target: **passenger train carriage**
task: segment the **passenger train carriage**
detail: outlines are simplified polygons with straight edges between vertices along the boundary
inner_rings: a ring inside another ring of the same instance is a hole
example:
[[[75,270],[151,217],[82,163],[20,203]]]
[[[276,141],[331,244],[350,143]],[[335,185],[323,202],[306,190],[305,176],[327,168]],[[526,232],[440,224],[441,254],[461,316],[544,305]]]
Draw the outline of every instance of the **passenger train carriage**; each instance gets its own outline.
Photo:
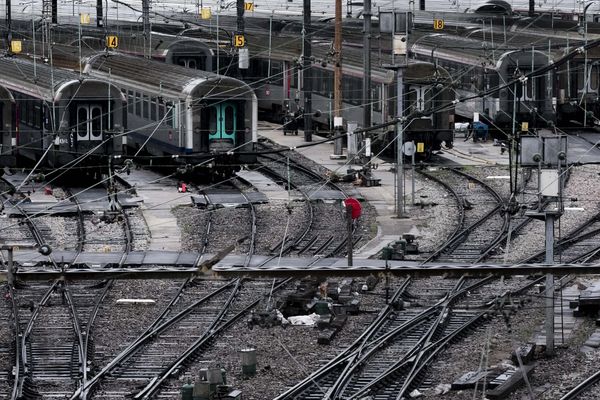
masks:
[[[16,146],[16,137],[13,135],[15,119],[14,121],[15,104],[14,99],[10,91],[3,86],[0,86],[0,166],[15,166],[16,164],[15,155],[13,151],[14,146]]]
[[[85,72],[91,76],[106,79],[121,89],[127,100],[128,144],[136,154],[148,154],[155,157],[163,157],[163,161],[180,158],[180,162],[218,168],[235,168],[254,161],[254,157],[250,154],[257,139],[257,100],[252,90],[240,80],[211,73],[136,57],[112,53],[101,53],[89,57],[85,62]]]
[[[54,68],[39,62],[35,64],[32,61],[6,57],[0,59],[0,85],[10,93],[2,99],[11,99],[2,103],[2,152],[4,165],[13,166],[16,158],[24,157],[34,161],[42,160],[42,165],[53,167],[64,166],[78,167],[92,165],[97,166],[108,156],[123,155],[124,135],[124,104],[126,99],[118,88],[107,81],[89,76]]]
[[[499,131],[504,131],[504,136],[512,131],[513,118],[519,126],[523,122],[528,122],[530,128],[557,127],[566,129],[597,125],[600,117],[599,99],[600,67],[600,48],[592,47],[585,51],[581,50],[585,43],[581,38],[535,34],[527,31],[507,32],[487,28],[470,30],[461,35],[443,34],[429,34],[416,39],[410,48],[411,56],[420,60],[433,60],[448,70],[454,78],[454,85],[458,99],[468,99],[456,104],[456,114],[468,119],[473,118],[474,113],[479,113]],[[533,74],[534,70],[543,72]]]
[[[224,46],[218,47],[213,33],[206,29],[188,29],[176,35],[171,32],[153,32],[151,36],[151,48],[143,35],[129,35],[120,39],[119,51],[137,55],[145,55],[164,62],[241,78],[254,90],[258,101],[258,109],[264,118],[280,123],[286,110],[298,111],[303,103],[302,75],[304,71],[298,63],[302,53],[302,47],[299,35],[287,28],[287,22],[274,22],[272,26],[271,49],[266,49],[264,45],[269,39],[269,21],[264,19],[260,27],[255,24],[247,36],[251,56],[248,69],[240,71],[234,49],[223,44],[227,41],[227,32],[222,32],[221,41]],[[314,62],[311,63],[313,119],[315,129],[329,131],[333,128],[333,64],[330,42],[316,39],[313,43]],[[364,52],[361,47],[348,45],[344,47],[343,62],[343,120],[357,122],[361,127],[364,119],[362,84],[364,76],[363,65]],[[371,122],[377,124],[392,121],[396,113],[395,96],[396,87],[394,71],[383,69],[380,64],[390,63],[390,56],[373,51],[371,97],[372,101]],[[442,67],[434,68],[432,64],[423,69],[428,63],[422,62],[409,67],[414,81],[405,83],[405,105],[420,98],[419,112],[441,104],[442,100],[452,102],[450,91],[439,91],[424,104],[424,97],[413,93],[431,93],[429,87],[448,83],[447,74]],[[407,126],[406,139],[424,143],[427,154],[439,149],[444,141],[450,147],[452,143],[452,112],[450,108]],[[98,33],[89,28],[82,40],[85,44],[83,48],[100,48],[105,46]],[[62,27],[54,31],[61,43],[78,44],[78,39],[73,37],[68,28]],[[53,55],[55,64],[62,55],[55,46]],[[379,130],[379,137],[385,137],[386,130]],[[303,119],[301,114],[297,120],[302,125]],[[427,120],[430,124],[427,130],[424,125]],[[419,67],[424,75],[419,76]]]

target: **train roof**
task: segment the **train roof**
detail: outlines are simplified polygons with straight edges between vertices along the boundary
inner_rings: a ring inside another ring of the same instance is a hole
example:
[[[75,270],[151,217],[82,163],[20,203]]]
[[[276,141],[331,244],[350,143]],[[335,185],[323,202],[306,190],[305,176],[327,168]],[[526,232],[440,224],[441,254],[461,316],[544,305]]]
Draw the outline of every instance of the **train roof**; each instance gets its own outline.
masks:
[[[496,68],[503,55],[514,52],[524,52],[533,51],[547,55],[552,60],[560,59],[569,51],[577,47],[584,45],[585,41],[561,37],[545,37],[522,32],[505,32],[497,30],[483,29],[475,29],[463,35],[456,35],[449,33],[440,33],[423,35],[415,40],[409,48],[412,53],[422,56],[451,61],[466,65],[481,66],[492,69]],[[587,50],[595,56],[599,51],[595,49]]]
[[[89,81],[97,82],[100,80],[59,68],[54,68],[44,63],[39,61],[35,63],[29,60],[12,57],[2,57],[0,60],[0,85],[10,90],[16,90],[41,99],[51,102],[60,98],[62,90],[73,84],[79,84]]]
[[[242,96],[248,96],[249,87],[243,82],[235,78],[218,75],[214,73],[184,67],[138,57],[109,52],[110,53],[99,53],[87,58],[85,62],[85,71],[91,75],[103,77],[118,86],[122,84],[137,87],[142,87],[149,91],[179,98],[185,98],[201,86],[205,86],[209,88],[204,92],[207,97],[214,91],[214,97],[226,95],[231,97]]]

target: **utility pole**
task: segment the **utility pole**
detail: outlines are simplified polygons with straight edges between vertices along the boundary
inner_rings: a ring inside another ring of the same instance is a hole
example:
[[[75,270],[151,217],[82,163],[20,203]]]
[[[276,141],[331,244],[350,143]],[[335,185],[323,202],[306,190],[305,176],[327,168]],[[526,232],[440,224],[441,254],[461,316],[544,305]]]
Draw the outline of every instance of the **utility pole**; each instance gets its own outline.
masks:
[[[51,20],[52,24],[57,24],[58,22],[57,17],[58,13],[58,9],[57,0],[52,0],[51,9]]]
[[[97,23],[97,27],[102,27],[104,26],[103,15],[103,0],[97,0],[96,5],[97,16],[96,17]]]
[[[547,273],[545,280],[545,320],[546,342],[546,355],[550,356],[554,356],[554,347],[555,343],[554,338],[554,279],[552,273]],[[554,264],[554,222],[558,214],[551,211],[545,212],[545,262],[548,266]]]
[[[404,141],[403,128],[404,121],[403,116],[404,85],[403,81],[404,69],[406,66],[406,59],[409,19],[409,14],[405,12],[404,26],[396,26],[395,22],[392,30],[393,38],[392,65],[384,65],[384,67],[395,71],[397,87],[396,100],[397,105],[396,114],[396,189],[396,212],[397,218],[404,218],[404,182],[403,145]],[[394,20],[397,15],[393,12]]]
[[[397,188],[397,218],[404,218],[404,183],[403,146],[403,99],[404,95],[403,90],[403,70],[404,66],[398,63],[396,76],[397,82],[397,110],[396,114],[397,122],[396,126],[397,142],[396,140],[397,151],[396,155],[397,161],[396,182]]]
[[[335,0],[335,26],[334,49],[335,56],[334,61],[334,107],[334,124],[335,134],[339,135],[343,129],[342,110],[342,19],[341,15],[342,11],[341,0]],[[334,141],[334,157],[338,158],[342,156],[343,150],[343,139],[340,137]]]
[[[12,34],[12,27],[11,6],[11,0],[6,0],[6,19],[7,31],[7,35],[6,39],[7,41],[6,45],[9,50],[9,54],[12,54],[11,48]]]
[[[244,0],[237,0],[236,9],[237,7],[237,34],[242,35],[244,35],[245,28],[244,19]]]
[[[529,6],[528,15],[529,17],[533,17],[534,16],[535,8],[535,0],[529,0]]]
[[[149,17],[150,10],[150,0],[142,0],[142,17],[143,25],[144,47],[144,58],[151,58],[151,39],[150,16]]]
[[[249,52],[246,46],[244,12],[245,14],[245,4],[244,0],[237,0],[237,31],[236,36],[234,40],[238,55],[238,73],[241,78],[242,74],[242,70],[247,70],[249,67]],[[270,74],[270,68],[268,73]]]
[[[363,12],[364,24],[364,68],[363,93],[363,101],[364,103],[363,108],[364,112],[363,123],[364,128],[369,128],[371,125],[371,63],[371,15],[371,0],[364,0],[364,8]]]
[[[304,99],[304,138],[306,142],[312,142],[312,82],[311,59],[312,55],[311,46],[311,0],[304,0],[303,5],[303,86],[302,84]]]
[[[543,154],[535,154],[532,160],[538,163],[538,180],[540,203],[543,196],[550,199],[557,205],[552,209],[550,205],[543,209],[524,213],[529,217],[545,221],[545,264],[554,265],[554,230],[555,222],[563,213],[562,191],[563,186],[562,179],[562,163],[567,163],[567,141],[560,136],[542,138]],[[546,276],[544,296],[545,300],[545,323],[546,345],[545,354],[550,357],[555,354],[554,327],[554,278],[552,273],[547,273]],[[546,154],[557,154],[558,159],[546,159]],[[548,168],[542,170],[541,165],[556,166],[556,169]]]

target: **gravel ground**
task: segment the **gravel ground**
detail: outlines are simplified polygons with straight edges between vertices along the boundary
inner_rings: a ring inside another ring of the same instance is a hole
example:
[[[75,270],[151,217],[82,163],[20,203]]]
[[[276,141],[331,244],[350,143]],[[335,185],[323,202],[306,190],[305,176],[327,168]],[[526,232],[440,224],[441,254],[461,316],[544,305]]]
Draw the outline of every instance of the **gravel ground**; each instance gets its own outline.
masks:
[[[331,346],[317,345],[318,330],[306,327],[248,328],[245,321],[237,322],[207,350],[181,380],[195,376],[198,369],[219,362],[227,370],[228,382],[243,391],[245,399],[266,399],[274,397],[337,354],[360,334],[383,306],[384,284],[380,282],[373,294],[363,294],[361,309],[367,311],[351,317]],[[177,286],[174,281],[117,281],[107,297],[98,317],[94,337],[96,368],[100,367],[138,336],[163,308]],[[515,345],[529,341],[544,318],[542,301],[535,295],[533,301],[510,317],[511,330],[500,315],[465,339],[451,346],[432,367],[427,378],[434,386],[451,383],[465,372],[478,369],[482,352],[489,345],[487,365],[499,364],[508,359]],[[539,355],[536,370],[531,382],[536,392],[536,399],[557,399],[584,376],[592,371],[600,360],[600,352],[596,350],[581,351],[582,344],[594,330],[593,321],[587,319],[578,328],[568,348],[558,349],[555,358],[547,359]],[[208,213],[212,213],[213,225],[209,251],[215,251],[249,233],[248,210],[224,208],[211,211],[182,206],[174,211],[182,230],[182,250],[199,251],[202,245]],[[439,186],[417,174],[417,206],[406,207],[419,229],[419,243],[421,251],[431,251],[449,236],[454,227],[456,208],[455,200]],[[557,237],[571,231],[586,219],[598,212],[598,203],[595,191],[600,179],[600,166],[574,167],[565,190],[566,206],[584,207],[584,211],[567,211],[557,226]],[[258,224],[257,253],[266,252],[283,237],[288,213],[285,202],[257,205]],[[516,235],[510,247],[509,260],[518,260],[543,247],[543,223],[534,220],[526,230],[527,235]],[[51,232],[56,248],[70,248],[76,227],[74,221],[59,217],[41,217],[38,222]],[[245,381],[241,374],[238,350],[251,345],[257,349],[258,375]],[[305,224],[307,207],[300,205],[291,209],[288,237],[294,237]],[[14,229],[15,220],[3,218],[0,222],[0,229],[7,233],[6,241],[30,238],[25,228]],[[358,228],[365,236],[374,234],[375,210],[364,203],[364,213]],[[116,300],[124,297],[153,298],[158,302],[153,306],[116,306]],[[473,391],[451,392],[441,397],[431,388],[423,391],[425,398],[473,399]],[[468,172],[484,178],[491,175],[507,175],[505,168],[487,167],[483,169],[472,168]],[[95,226],[94,236],[107,238],[115,235],[114,226]],[[486,180],[504,196],[508,195],[506,179]],[[527,398],[527,390],[520,390],[509,398],[514,399]],[[142,232],[136,250],[145,248]],[[22,309],[27,307],[28,297],[18,301]],[[143,217],[140,213],[134,226],[142,225]],[[326,174],[325,168],[313,164],[314,169]],[[238,247],[237,252],[244,253],[244,247]]]
[[[442,396],[435,390],[444,385],[449,385],[467,372],[476,371],[483,365],[489,367],[513,364],[510,360],[511,352],[518,346],[532,341],[544,322],[544,299],[539,295],[532,292],[523,298],[526,302],[524,307],[517,307],[506,319],[501,313],[495,313],[495,318],[475,331],[467,337],[452,345],[433,363],[424,380],[429,381],[428,386],[420,388],[425,398],[440,398],[452,400],[469,400],[475,398],[473,389],[468,390],[450,391]],[[586,377],[597,371],[597,363],[600,359],[600,351],[582,345],[596,329],[593,318],[579,318],[573,333],[566,337],[566,346],[562,347],[557,346],[555,357],[547,358],[539,348],[535,354],[536,367],[530,380],[530,384],[536,399],[558,399]],[[507,399],[518,400],[531,399],[528,388],[524,386],[510,395]],[[519,285],[522,278],[506,279],[504,283],[508,289]],[[594,277],[578,278],[574,284],[578,285],[583,282],[588,285],[594,281]],[[476,398],[481,398],[481,385]],[[598,399],[594,396],[585,399]]]
[[[600,183],[600,166],[594,165],[584,165],[586,166],[574,167],[564,190],[565,206],[570,207],[582,207],[584,210],[566,210],[559,222],[555,224],[555,236],[557,240],[576,228],[599,211],[599,205],[597,197],[596,189]],[[508,262],[517,262],[544,249],[545,229],[543,221],[534,220],[526,227],[526,235],[518,235],[510,245],[507,258]]]
[[[289,387],[300,381],[352,343],[367,327],[384,305],[385,301],[385,285],[380,281],[373,291],[361,295],[361,312],[357,315],[349,315],[347,322],[329,346],[319,345],[317,341],[320,331],[314,327],[296,326],[264,328],[256,327],[249,329],[245,320],[237,322],[218,338],[208,350],[203,352],[195,364],[180,377],[178,382],[172,382],[171,387],[182,384],[196,376],[200,368],[214,367],[218,365],[226,370],[228,384],[243,391],[244,400],[263,400],[272,398],[282,393]],[[257,375],[247,379],[242,377],[239,350],[253,346],[257,352]],[[276,296],[275,303],[293,290],[294,285],[288,285],[287,289]],[[391,276],[390,283],[391,288],[397,287],[402,280]],[[361,288],[365,280],[356,280],[351,287],[356,289]],[[328,282],[338,282],[350,279],[331,277]],[[264,308],[264,304],[257,308]]]
[[[449,238],[456,226],[457,218],[457,204],[455,198],[439,184],[421,174],[417,173],[415,176],[417,190],[415,194],[415,206],[411,205],[410,201],[407,202],[407,214],[411,216],[418,230],[417,239],[420,253],[428,253],[432,252]],[[424,255],[410,255],[406,259],[422,259]],[[411,172],[407,171],[407,179],[411,179]]]
[[[298,202],[288,209],[287,202],[270,202],[270,203],[255,206],[257,217],[257,240],[255,248],[256,254],[269,254],[271,249],[278,245],[285,238],[286,243],[298,237],[303,232],[308,215],[308,208],[306,204]]]
[[[94,362],[95,370],[99,370],[136,338],[155,320],[175,294],[182,282],[169,280],[122,280],[115,281],[101,307],[96,321],[94,333],[95,358]],[[157,303],[150,305],[131,304],[127,305],[117,305],[116,301],[122,298],[132,298],[153,299]]]
[[[12,366],[11,359],[12,350],[14,347],[14,318],[13,314],[12,303],[9,298],[6,297],[8,293],[8,285],[3,283],[0,287],[0,296],[2,296],[0,306],[0,393],[5,393],[7,396],[11,389],[10,383],[7,375],[2,374],[2,372],[11,370]]]

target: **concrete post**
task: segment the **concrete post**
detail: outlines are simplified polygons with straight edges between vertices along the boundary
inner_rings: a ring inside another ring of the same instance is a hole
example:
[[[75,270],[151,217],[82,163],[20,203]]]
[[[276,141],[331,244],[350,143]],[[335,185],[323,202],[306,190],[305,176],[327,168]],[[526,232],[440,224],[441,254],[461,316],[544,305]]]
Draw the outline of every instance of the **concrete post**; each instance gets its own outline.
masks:
[[[549,357],[554,355],[554,283],[553,274],[549,273],[546,274],[545,295],[545,312],[546,348],[546,353]],[[551,213],[546,213],[545,224],[545,263],[550,265],[554,263],[554,220],[555,216]]]

